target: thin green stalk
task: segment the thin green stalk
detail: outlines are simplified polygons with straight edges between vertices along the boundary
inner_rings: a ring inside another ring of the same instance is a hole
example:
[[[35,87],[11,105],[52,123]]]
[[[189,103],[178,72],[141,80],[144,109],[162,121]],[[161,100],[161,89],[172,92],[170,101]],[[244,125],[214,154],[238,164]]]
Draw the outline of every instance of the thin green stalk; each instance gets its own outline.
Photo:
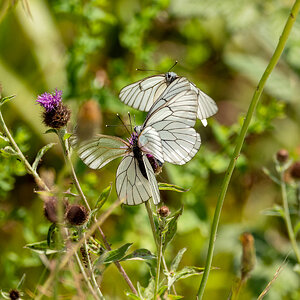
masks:
[[[84,249],[87,255],[88,266],[90,271],[92,281],[95,287],[100,298],[100,299],[104,299],[103,295],[97,282],[95,276],[91,262],[89,255],[86,240],[84,243]]]
[[[161,233],[159,239],[157,237],[156,233],[156,229],[153,216],[153,213],[150,206],[150,202],[146,200],[145,205],[150,223],[154,240],[156,245],[157,251],[157,266],[156,271],[155,284],[154,295],[153,299],[156,299],[156,296],[158,289],[159,282],[160,268],[162,253],[162,240]]]
[[[63,130],[62,132],[58,132],[58,134],[63,150],[65,159],[70,167],[73,180],[73,181],[78,192],[85,203],[87,208],[91,213],[91,209],[87,200],[82,190],[78,179],[72,162],[70,153],[69,148],[68,141],[63,139],[64,135],[64,134]],[[133,293],[136,295],[138,295],[137,291],[134,286],[129,277],[122,266],[119,262],[114,262],[114,263]],[[105,235],[100,226],[98,226],[98,230],[101,236],[105,246],[109,251],[112,250],[108,241],[107,240]],[[95,216],[94,217],[94,221],[97,222],[97,220]]]
[[[91,293],[94,297],[97,300],[103,299],[101,298],[102,295],[100,290],[100,296],[99,294],[100,298],[95,292],[87,276],[83,266],[82,265],[79,257],[76,251],[75,254],[74,253],[77,262],[81,271],[81,275],[82,274],[84,279],[86,282],[89,289]]]
[[[18,155],[19,159],[22,161],[26,168],[28,173],[32,175],[34,178],[39,187],[43,189],[44,190],[49,191],[49,189],[42,179],[40,177],[38,174],[32,167],[25,157],[20,149],[12,136],[9,131],[6,125],[2,115],[1,108],[0,109],[0,124],[4,131],[6,135],[6,136],[9,140],[11,145]]]
[[[158,243],[156,233],[156,229],[154,220],[152,211],[150,205],[149,201],[147,201],[146,203],[145,201],[145,205],[148,215],[148,216],[150,223],[154,239],[156,245],[158,248]]]
[[[282,169],[280,172],[280,176],[281,182],[280,184],[281,188],[281,192],[283,205],[284,211],[284,218],[286,225],[288,233],[289,238],[296,256],[298,262],[300,265],[300,253],[296,240],[291,221],[290,216],[286,189],[286,185],[284,179],[284,172]]]
[[[240,133],[237,139],[236,146],[223,181],[218,199],[212,224],[210,239],[205,268],[198,292],[198,299],[202,299],[208,278],[211,267],[213,256],[214,248],[217,232],[219,221],[224,200],[232,174],[241,151],[248,129],[249,125],[258,103],[266,82],[268,78],[278,62],[282,53],[300,8],[300,0],[296,0],[278,42],[277,46],[271,59],[256,88]]]
[[[156,278],[155,283],[154,297],[153,298],[154,300],[157,299],[156,297],[159,287],[159,281],[161,265],[162,255],[162,235],[161,230],[160,230],[158,242],[157,247],[158,256],[157,259]]]

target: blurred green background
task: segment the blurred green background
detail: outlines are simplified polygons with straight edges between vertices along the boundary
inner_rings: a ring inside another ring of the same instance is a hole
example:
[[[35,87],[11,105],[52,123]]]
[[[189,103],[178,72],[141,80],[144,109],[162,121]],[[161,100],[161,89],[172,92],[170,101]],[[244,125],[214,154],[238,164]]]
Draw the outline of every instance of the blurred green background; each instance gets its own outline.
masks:
[[[53,134],[43,134],[47,130],[41,121],[41,109],[34,103],[38,94],[53,91],[57,88],[63,90],[64,101],[72,108],[73,126],[79,106],[92,98],[100,105],[102,125],[98,132],[125,137],[129,137],[122,127],[105,128],[104,124],[120,124],[115,113],[120,113],[126,120],[127,110],[136,116],[136,124],[141,124],[146,114],[129,108],[118,100],[118,91],[128,83],[156,73],[136,71],[137,67],[165,73],[177,59],[179,63],[172,71],[189,79],[218,103],[219,113],[209,120],[206,129],[198,122],[196,126],[203,143],[197,156],[185,166],[165,165],[163,173],[158,176],[158,181],[172,183],[191,189],[185,193],[163,192],[162,197],[172,212],[184,205],[184,211],[179,221],[178,232],[166,254],[168,263],[182,247],[188,248],[181,265],[204,266],[211,222],[220,186],[232,152],[236,136],[256,86],[275,48],[293,2],[288,0],[210,0],[158,0],[154,1],[122,0],[109,1],[105,0],[18,0],[0,0],[0,79],[3,97],[16,93],[16,98],[3,108],[4,117],[29,161],[33,161],[38,150],[48,142],[58,142]],[[213,266],[220,268],[211,272],[204,299],[226,299],[239,274],[241,253],[240,234],[246,230],[254,235],[257,255],[257,264],[250,279],[242,291],[241,299],[256,299],[291,249],[283,220],[263,213],[275,204],[281,204],[280,190],[262,171],[263,166],[274,170],[274,155],[281,148],[289,149],[292,159],[298,160],[300,153],[299,123],[300,115],[300,18],[297,19],[280,62],[268,82],[255,118],[252,123],[229,188],[221,218]],[[45,240],[49,224],[43,216],[41,199],[34,193],[35,183],[17,159],[0,154],[0,289],[7,290],[16,286],[24,272],[27,276],[23,288],[24,293],[34,290],[41,277],[44,267],[38,255],[23,248],[25,244]],[[131,241],[134,248],[147,248],[155,252],[155,247],[144,206],[118,208],[102,227],[114,249]],[[115,180],[115,172],[119,162],[115,161],[100,171],[91,171],[78,162],[76,167],[85,192],[92,205],[104,187]],[[265,299],[300,299],[299,274],[293,269],[297,261],[291,253],[287,264]],[[56,180],[63,170],[63,157],[58,144],[46,154],[39,168],[40,172],[53,174],[57,184],[70,187],[70,179],[67,175],[61,183]],[[113,264],[105,271],[102,288],[108,299],[124,299],[124,290],[128,288]],[[125,262],[123,266],[136,285],[137,280],[146,287],[149,274],[146,264],[139,262]],[[177,291],[187,299],[194,299],[200,282],[200,277],[192,277],[177,283]],[[67,300],[75,295],[71,277],[65,277],[64,290]],[[296,199],[291,189],[290,206],[297,207]],[[109,203],[117,199],[114,189]]]

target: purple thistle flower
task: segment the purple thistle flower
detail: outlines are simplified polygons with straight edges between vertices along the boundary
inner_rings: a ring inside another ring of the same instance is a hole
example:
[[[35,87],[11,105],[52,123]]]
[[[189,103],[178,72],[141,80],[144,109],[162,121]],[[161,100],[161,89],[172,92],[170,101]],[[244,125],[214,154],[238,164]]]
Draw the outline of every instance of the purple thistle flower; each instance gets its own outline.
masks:
[[[61,102],[62,98],[62,91],[58,90],[57,91],[57,87],[55,93],[48,93],[46,92],[41,95],[38,96],[36,102],[37,102],[43,107],[44,107],[47,112],[54,110]]]

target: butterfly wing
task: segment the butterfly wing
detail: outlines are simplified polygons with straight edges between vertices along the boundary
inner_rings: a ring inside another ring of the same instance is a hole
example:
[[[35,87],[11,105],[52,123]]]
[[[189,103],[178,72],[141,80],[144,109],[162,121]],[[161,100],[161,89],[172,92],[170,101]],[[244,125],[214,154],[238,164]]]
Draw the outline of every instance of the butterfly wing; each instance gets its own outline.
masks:
[[[119,138],[111,136],[103,135],[100,134],[92,139],[79,143],[76,135],[71,136],[69,140],[71,145],[77,152],[82,161],[89,167],[93,169],[100,169],[108,163],[116,158],[124,156],[128,151],[129,144],[123,140]]]
[[[214,100],[203,92],[198,88],[191,82],[190,81],[191,90],[195,91],[197,94],[198,99],[198,103],[197,118],[201,120],[204,126],[208,125],[207,124],[206,118],[208,118],[212,116],[217,113],[218,109],[218,108]]]
[[[158,133],[153,127],[149,126],[147,126],[141,133],[139,136],[139,145],[141,149],[144,153],[148,153],[152,155],[162,163],[164,163],[164,159],[162,145],[161,139]]]
[[[143,155],[143,160],[150,187],[152,196],[153,202],[155,205],[159,204],[160,200],[160,195],[158,186],[156,178],[154,172],[150,163],[146,155]]]
[[[137,160],[131,152],[122,159],[122,160],[117,170],[116,181],[116,190],[119,198],[124,199],[124,203],[128,205],[137,205],[147,201],[151,198],[152,194],[150,184],[148,180],[144,177],[140,170],[139,165]],[[145,165],[147,175],[149,171],[151,173],[148,176],[152,182],[153,178],[148,165]],[[148,162],[153,173],[150,163]],[[156,183],[156,181],[154,174],[153,175]],[[156,198],[154,195],[153,199]]]
[[[129,106],[142,111],[149,111],[152,105],[159,97],[167,87],[167,83],[164,74],[158,74],[160,75],[151,76],[126,86],[120,91],[119,96],[120,100]]]
[[[150,126],[154,128],[158,133],[161,139],[162,149],[164,160],[171,163],[180,165],[185,163],[191,159],[195,155],[199,148],[201,143],[200,137],[193,127],[196,121],[197,103],[197,95],[195,92],[191,91],[183,85],[182,88],[184,91],[179,90],[177,94],[174,92],[178,87],[176,80],[168,86],[169,92],[164,92],[162,96],[155,102],[150,110],[145,122],[143,125],[143,130]],[[168,97],[169,93],[174,96],[170,99]],[[188,79],[178,78],[184,82]]]

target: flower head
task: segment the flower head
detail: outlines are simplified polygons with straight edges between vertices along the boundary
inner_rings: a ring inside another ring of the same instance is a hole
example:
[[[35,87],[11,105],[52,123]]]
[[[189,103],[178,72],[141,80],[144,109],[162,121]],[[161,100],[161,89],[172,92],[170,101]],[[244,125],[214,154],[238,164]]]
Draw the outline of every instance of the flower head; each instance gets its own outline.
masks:
[[[47,112],[54,110],[61,102],[62,98],[62,91],[59,90],[58,91],[56,87],[55,93],[48,93],[46,92],[41,95],[38,96],[36,102],[37,102],[43,107],[44,107]]]
[[[55,93],[42,93],[44,94],[38,96],[36,101],[42,106],[45,110],[43,114],[43,122],[44,122],[46,126],[56,129],[59,129],[67,125],[67,124],[70,119],[71,112],[69,108],[62,103],[62,91],[56,89]]]
[[[89,213],[85,207],[81,205],[75,204],[69,206],[66,213],[66,219],[70,225],[78,226],[82,225],[87,222],[87,221],[89,217]]]

